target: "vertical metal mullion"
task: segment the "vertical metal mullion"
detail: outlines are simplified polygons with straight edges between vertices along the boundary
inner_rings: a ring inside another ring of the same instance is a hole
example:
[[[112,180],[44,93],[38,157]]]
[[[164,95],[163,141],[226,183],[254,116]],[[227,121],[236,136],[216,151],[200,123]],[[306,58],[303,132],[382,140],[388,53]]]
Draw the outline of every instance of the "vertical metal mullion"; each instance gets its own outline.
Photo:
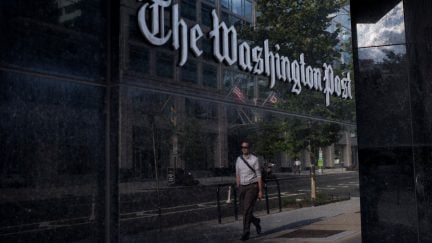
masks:
[[[119,225],[118,170],[118,151],[119,117],[120,92],[118,88],[119,76],[119,44],[120,22],[120,0],[115,1],[107,1],[106,24],[106,76],[107,84],[105,101],[106,109],[105,159],[106,158],[105,164],[104,193],[104,237],[103,242],[119,242]]]

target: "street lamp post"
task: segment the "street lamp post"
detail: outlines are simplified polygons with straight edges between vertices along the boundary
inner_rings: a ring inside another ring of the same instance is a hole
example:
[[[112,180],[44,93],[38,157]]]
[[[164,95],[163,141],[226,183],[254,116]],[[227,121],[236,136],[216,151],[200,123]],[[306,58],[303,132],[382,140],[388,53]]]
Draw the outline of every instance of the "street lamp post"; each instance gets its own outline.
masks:
[[[310,180],[311,182],[311,200],[315,205],[316,197],[316,178],[315,167],[315,163],[316,162],[312,161],[313,157],[314,156],[310,155],[311,159]],[[310,152],[311,153],[312,153],[311,149]],[[310,149],[310,144],[309,147]]]
[[[312,149],[311,142],[311,124],[309,120],[308,122],[308,128],[309,132],[308,139],[308,143],[309,155],[311,164],[310,173],[311,191],[311,200],[313,204],[315,204],[316,198],[316,181],[315,164],[315,160]]]

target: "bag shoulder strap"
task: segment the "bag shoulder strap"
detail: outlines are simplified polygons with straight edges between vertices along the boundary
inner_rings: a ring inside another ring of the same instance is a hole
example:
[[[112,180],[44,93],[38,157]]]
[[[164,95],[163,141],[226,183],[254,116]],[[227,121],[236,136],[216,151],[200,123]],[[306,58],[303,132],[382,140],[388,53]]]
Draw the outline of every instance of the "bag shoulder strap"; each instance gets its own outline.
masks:
[[[250,164],[244,159],[242,155],[239,156],[248,167],[256,174],[256,172],[254,168],[252,168]]]

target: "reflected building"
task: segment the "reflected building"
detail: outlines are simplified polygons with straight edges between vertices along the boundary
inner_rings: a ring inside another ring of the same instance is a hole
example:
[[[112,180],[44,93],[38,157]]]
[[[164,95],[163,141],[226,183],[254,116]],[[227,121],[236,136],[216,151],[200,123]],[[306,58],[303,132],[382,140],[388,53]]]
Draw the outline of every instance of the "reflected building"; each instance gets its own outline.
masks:
[[[133,1],[125,1],[121,8],[122,38],[120,48],[121,58],[120,63],[121,69],[120,82],[126,85],[120,88],[120,112],[121,116],[120,149],[120,172],[139,175],[144,167],[148,171],[143,175],[154,179],[154,169],[157,162],[160,175],[165,176],[168,168],[179,168],[193,171],[199,175],[203,170],[222,170],[232,168],[237,155],[238,131],[248,129],[253,133],[257,128],[256,123],[262,120],[263,113],[249,107],[235,106],[236,103],[261,107],[272,107],[276,104],[270,101],[272,92],[268,87],[268,78],[260,76],[254,76],[241,71],[236,67],[216,63],[212,55],[211,38],[203,37],[198,44],[204,52],[202,59],[191,56],[183,67],[178,65],[179,53],[168,44],[156,49],[144,39],[137,24],[136,8],[141,4]],[[216,8],[216,12],[227,25],[232,25],[239,29],[256,25],[255,2],[243,0],[241,1],[179,1],[181,16],[190,27],[198,23],[205,34],[211,32],[211,10]],[[349,168],[352,164],[352,158],[357,156],[351,154],[351,139],[343,138],[338,145],[338,155],[335,155],[334,145],[325,149],[325,167],[334,167],[334,160],[338,157]],[[282,153],[270,159],[278,165],[291,167],[293,159]],[[159,89],[169,90],[169,89],[185,89],[184,95],[161,95],[153,92]],[[311,167],[309,152],[305,151],[298,155],[305,161],[305,167]],[[156,152],[152,147],[152,136],[138,134],[154,134],[157,145]],[[141,87],[144,85],[148,91],[138,91],[134,86]],[[168,8],[165,15],[167,23],[171,20]],[[342,131],[340,137],[344,137],[350,131]],[[226,102],[233,104],[227,107]],[[154,153],[158,156],[155,162]]]

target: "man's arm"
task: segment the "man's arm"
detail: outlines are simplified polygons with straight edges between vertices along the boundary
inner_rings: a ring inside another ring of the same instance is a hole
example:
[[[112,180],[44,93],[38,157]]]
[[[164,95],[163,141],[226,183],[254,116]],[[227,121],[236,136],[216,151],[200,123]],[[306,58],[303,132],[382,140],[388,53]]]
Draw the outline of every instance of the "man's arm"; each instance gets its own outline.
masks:
[[[258,177],[258,188],[259,190],[258,195],[258,199],[262,200],[261,199],[263,198],[263,194],[262,189],[263,188],[262,183],[263,185],[262,181],[262,177],[260,177],[262,176]]]
[[[258,180],[258,188],[259,190],[258,194],[258,198],[261,199],[263,198],[263,194],[262,191],[263,185],[261,169],[259,163],[259,162],[257,159],[254,165],[255,172],[257,176]]]
[[[238,189],[240,186],[240,172],[238,166],[238,159],[237,157],[236,164],[236,185]]]

